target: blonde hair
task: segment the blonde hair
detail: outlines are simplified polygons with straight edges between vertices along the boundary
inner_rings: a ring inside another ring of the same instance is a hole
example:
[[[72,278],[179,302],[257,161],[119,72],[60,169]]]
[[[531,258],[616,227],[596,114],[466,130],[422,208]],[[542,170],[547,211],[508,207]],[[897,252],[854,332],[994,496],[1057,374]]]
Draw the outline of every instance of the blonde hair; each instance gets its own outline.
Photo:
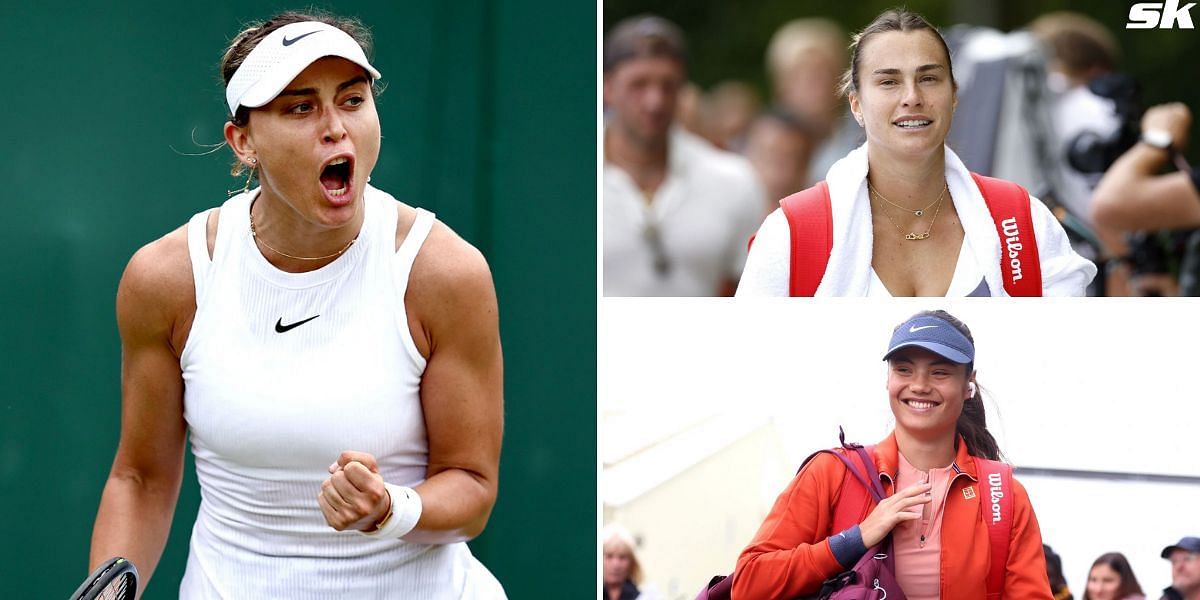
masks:
[[[635,585],[640,585],[642,577],[641,568],[636,555],[636,541],[632,533],[622,525],[614,523],[609,523],[602,532],[603,552],[616,551],[621,547],[626,550],[630,558],[629,579],[633,581]]]
[[[844,69],[847,61],[846,49],[847,43],[846,34],[836,22],[825,18],[803,18],[790,21],[778,29],[773,35],[769,43],[766,54],[766,61],[770,76],[777,81],[803,57],[814,52],[825,54],[834,64],[837,70]]]

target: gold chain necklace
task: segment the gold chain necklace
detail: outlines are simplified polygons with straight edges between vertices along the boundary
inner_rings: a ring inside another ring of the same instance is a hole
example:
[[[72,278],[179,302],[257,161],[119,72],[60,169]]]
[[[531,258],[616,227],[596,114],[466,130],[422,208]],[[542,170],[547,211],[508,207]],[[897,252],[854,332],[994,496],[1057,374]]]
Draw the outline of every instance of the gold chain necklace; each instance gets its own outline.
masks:
[[[252,236],[256,241],[273,252],[284,257],[296,260],[309,261],[316,261],[325,260],[338,257],[345,253],[356,241],[357,237],[351,240],[340,250],[335,253],[319,257],[301,257],[288,254],[272,247],[262,239],[258,238],[253,218],[252,211],[250,217],[250,231]]]
[[[897,208],[913,213],[917,217],[922,217],[925,211],[941,200],[942,196],[946,190],[944,186],[942,193],[940,193],[937,199],[925,207],[920,209],[911,209],[895,203],[889,200],[881,194],[868,182],[869,190],[882,201]]]
[[[941,203],[948,186],[944,186],[943,190],[935,202],[937,206],[933,215],[929,226],[925,232],[919,234],[915,232],[904,234],[903,230],[893,219],[886,209],[883,212],[888,219],[899,232],[904,235],[904,239],[910,241],[917,241],[929,238],[937,217],[940,212]],[[872,187],[868,184],[869,190]],[[879,194],[875,193],[876,197]]]

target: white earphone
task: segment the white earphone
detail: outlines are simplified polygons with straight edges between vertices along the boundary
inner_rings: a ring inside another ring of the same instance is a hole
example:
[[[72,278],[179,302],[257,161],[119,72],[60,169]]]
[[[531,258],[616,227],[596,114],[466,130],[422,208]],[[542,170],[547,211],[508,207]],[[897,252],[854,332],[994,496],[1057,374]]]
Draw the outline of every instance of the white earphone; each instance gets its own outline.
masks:
[[[970,396],[973,397],[976,395],[977,389],[975,382],[971,381],[973,382],[968,382],[968,388]]]

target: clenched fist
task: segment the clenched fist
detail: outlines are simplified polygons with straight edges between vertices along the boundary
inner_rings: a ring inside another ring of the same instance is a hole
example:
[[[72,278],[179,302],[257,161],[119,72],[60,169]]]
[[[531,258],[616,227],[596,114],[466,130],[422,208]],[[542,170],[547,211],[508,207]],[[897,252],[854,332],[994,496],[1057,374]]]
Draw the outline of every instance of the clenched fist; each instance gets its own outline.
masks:
[[[339,531],[352,530],[371,531],[387,514],[391,506],[391,499],[381,476],[374,456],[365,452],[343,451],[334,464],[329,465],[330,477],[323,482],[317,498],[324,518],[331,527]]]

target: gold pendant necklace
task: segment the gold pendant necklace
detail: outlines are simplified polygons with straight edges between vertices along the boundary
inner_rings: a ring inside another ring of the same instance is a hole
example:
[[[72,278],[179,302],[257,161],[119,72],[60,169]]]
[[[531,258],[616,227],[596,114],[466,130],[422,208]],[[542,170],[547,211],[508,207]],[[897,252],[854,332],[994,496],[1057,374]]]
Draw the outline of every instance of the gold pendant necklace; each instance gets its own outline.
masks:
[[[914,214],[917,217],[922,217],[927,209],[940,201],[946,189],[944,186],[943,192],[939,194],[938,198],[923,208],[914,210],[892,202],[881,194],[868,183],[869,190],[882,201],[892,206]]]
[[[935,201],[936,207],[929,226],[924,233],[909,232],[905,235],[903,230],[895,221],[886,209],[883,210],[884,214],[897,230],[899,232],[904,235],[904,239],[908,241],[916,241],[928,239],[934,226],[942,204],[942,200],[949,186],[944,184],[943,190]],[[885,202],[888,202],[884,198],[875,191],[872,186],[868,183],[868,190]]]

